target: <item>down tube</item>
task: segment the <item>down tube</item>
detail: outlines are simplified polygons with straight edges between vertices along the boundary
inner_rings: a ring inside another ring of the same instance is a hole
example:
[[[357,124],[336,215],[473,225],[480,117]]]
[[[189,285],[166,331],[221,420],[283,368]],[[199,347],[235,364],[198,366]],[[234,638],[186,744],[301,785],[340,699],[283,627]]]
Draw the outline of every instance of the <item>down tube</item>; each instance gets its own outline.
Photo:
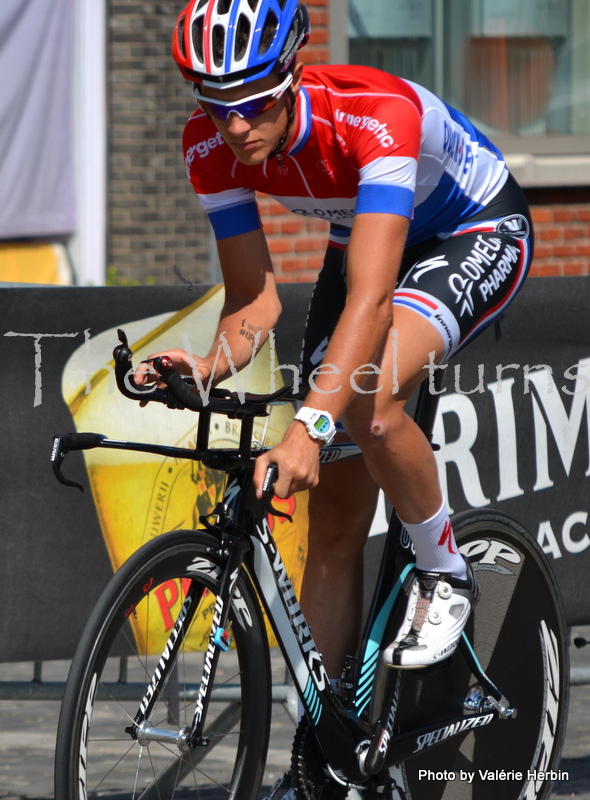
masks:
[[[276,545],[265,520],[258,525],[258,537],[251,536],[252,550],[249,555],[252,561],[252,576],[308,716],[313,725],[325,755],[331,767],[343,773],[349,781],[359,782],[363,780],[354,755],[357,745],[368,737],[355,721],[355,715],[344,710],[334,693],[320,655],[304,617]]]

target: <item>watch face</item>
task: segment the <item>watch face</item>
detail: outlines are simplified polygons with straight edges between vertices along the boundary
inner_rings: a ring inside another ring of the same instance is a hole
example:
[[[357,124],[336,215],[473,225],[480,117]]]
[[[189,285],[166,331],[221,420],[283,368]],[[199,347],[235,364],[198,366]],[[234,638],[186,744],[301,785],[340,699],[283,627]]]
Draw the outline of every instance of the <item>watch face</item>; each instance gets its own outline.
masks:
[[[329,432],[330,428],[330,422],[328,418],[324,415],[320,415],[316,420],[313,425],[314,428],[319,434],[323,435]]]

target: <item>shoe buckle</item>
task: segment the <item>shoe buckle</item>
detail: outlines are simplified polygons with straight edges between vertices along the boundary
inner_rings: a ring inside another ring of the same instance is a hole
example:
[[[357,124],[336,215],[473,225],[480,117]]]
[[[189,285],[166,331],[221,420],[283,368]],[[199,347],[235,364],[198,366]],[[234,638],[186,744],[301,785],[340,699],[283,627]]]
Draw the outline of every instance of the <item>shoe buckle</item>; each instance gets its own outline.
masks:
[[[448,583],[444,581],[440,581],[437,588],[437,592],[440,598],[445,600],[450,598],[452,594],[452,587]]]

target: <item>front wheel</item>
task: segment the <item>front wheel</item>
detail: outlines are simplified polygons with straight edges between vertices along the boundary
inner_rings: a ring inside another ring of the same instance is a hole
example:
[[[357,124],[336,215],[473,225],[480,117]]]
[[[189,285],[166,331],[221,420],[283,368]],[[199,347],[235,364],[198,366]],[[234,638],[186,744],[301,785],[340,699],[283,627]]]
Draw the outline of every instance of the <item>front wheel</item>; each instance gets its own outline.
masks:
[[[464,632],[485,672],[517,712],[517,718],[500,721],[432,747],[417,747],[417,754],[392,772],[405,792],[399,794],[400,800],[516,800],[545,800],[557,775],[566,728],[569,693],[569,654],[566,622],[556,582],[537,543],[520,524],[504,513],[476,510],[457,515],[452,523],[460,551],[470,559],[481,587],[481,598]],[[399,715],[405,728],[440,719],[442,731],[434,738],[441,743],[448,733],[442,721],[462,712],[464,700],[477,683],[460,648],[441,668],[417,674],[405,673]]]
[[[56,797],[62,800],[85,800],[98,797],[114,800],[179,800],[187,796],[212,800],[257,798],[264,770],[270,721],[270,664],[266,634],[255,592],[247,576],[243,573],[234,592],[228,627],[232,642],[229,650],[221,653],[214,676],[207,671],[207,646],[224,559],[217,554],[219,545],[213,537],[196,531],[178,531],[152,540],[129,559],[111,580],[89,621],[72,664],[62,704],[56,748]],[[170,645],[181,625],[189,594],[198,604],[164,687],[150,713],[149,725],[175,733],[191,725],[203,674],[215,682],[202,743],[195,748],[178,747],[175,741],[155,740],[141,743],[132,735],[134,718],[155,685],[154,678],[170,659]]]

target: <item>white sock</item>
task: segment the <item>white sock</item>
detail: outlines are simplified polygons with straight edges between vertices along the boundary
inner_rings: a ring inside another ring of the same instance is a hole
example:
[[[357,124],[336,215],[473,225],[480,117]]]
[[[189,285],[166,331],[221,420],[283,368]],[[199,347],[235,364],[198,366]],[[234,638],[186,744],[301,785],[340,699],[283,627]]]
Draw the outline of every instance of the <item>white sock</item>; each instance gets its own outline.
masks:
[[[407,523],[400,519],[411,538],[416,552],[416,567],[425,571],[448,573],[457,578],[462,579],[466,578],[466,568],[465,563],[458,549],[453,532],[445,500],[439,510],[432,518],[420,523]]]

